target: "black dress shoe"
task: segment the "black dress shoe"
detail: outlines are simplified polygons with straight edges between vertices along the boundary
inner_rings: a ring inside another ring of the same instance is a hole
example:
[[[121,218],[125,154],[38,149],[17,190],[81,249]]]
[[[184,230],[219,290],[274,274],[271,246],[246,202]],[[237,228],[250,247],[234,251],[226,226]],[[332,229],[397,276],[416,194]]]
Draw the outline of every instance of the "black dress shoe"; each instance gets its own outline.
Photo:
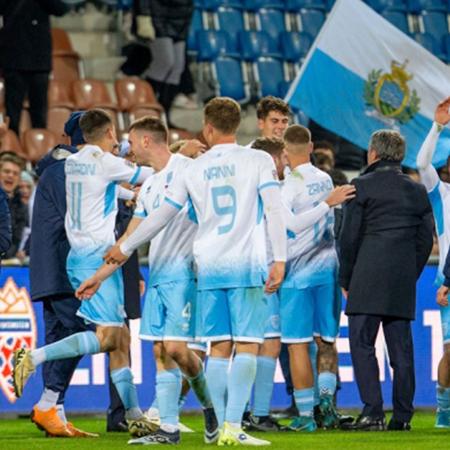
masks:
[[[398,419],[391,418],[388,425],[387,429],[390,431],[409,431],[411,430],[411,426],[409,422],[405,422],[397,420]]]
[[[128,432],[128,426],[126,422],[124,421],[119,422],[114,424],[108,424],[107,427],[107,432]]]
[[[343,430],[360,431],[386,431],[386,423],[384,418],[375,418],[368,416],[364,416],[360,415],[354,423],[343,423],[340,428]]]

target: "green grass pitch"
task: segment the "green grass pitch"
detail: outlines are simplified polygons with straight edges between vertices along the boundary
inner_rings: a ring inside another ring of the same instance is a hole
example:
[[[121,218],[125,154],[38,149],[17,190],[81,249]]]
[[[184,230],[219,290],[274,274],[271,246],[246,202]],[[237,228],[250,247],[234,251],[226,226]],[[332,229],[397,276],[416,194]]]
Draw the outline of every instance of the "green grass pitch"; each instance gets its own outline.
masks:
[[[428,449],[439,450],[450,449],[450,430],[434,429],[434,412],[418,412],[412,421],[413,430],[409,432],[364,432],[320,431],[311,434],[295,433],[255,433],[255,436],[271,440],[273,449],[334,450],[368,450],[397,449],[404,450],[415,449],[419,450]],[[46,438],[28,419],[0,419],[0,449],[4,450],[59,449],[88,449],[92,450],[125,448],[129,435],[122,433],[105,433],[105,419],[93,417],[75,417],[73,421],[74,425],[91,432],[97,432],[101,434],[100,438],[94,439],[76,439]],[[212,447],[204,444],[202,438],[202,417],[193,415],[184,415],[182,419],[183,423],[195,430],[194,434],[182,434],[182,441],[180,447],[184,449],[195,449]]]

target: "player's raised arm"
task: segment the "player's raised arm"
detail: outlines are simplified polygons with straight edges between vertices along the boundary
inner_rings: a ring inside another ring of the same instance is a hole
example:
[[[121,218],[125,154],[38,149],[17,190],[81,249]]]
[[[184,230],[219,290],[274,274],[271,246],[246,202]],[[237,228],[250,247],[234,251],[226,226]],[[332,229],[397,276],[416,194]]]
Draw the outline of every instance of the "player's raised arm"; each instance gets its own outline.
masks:
[[[432,159],[440,133],[445,125],[450,121],[450,115],[449,111],[450,105],[450,97],[449,97],[437,105],[434,118],[434,122],[425,140],[422,145],[417,157],[417,165],[421,178],[422,183],[424,184],[428,192],[431,192],[439,182],[439,176],[432,164]]]

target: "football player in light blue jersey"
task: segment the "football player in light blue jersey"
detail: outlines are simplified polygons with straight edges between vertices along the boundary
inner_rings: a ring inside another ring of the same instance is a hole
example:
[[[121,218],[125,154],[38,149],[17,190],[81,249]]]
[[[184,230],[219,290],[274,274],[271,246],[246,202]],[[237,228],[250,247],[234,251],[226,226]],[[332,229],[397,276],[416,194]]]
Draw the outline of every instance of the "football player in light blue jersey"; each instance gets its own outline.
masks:
[[[202,338],[211,342],[211,356],[208,361],[207,380],[218,420],[223,426],[219,439],[219,445],[270,445],[268,441],[257,439],[243,432],[241,426],[243,412],[250,395],[256,372],[256,356],[263,339],[267,305],[262,294],[265,279],[266,292],[276,292],[283,279],[286,254],[286,234],[276,170],[271,157],[262,152],[237,145],[235,135],[240,122],[240,107],[234,100],[227,98],[214,98],[206,105],[204,115],[204,135],[211,149],[195,161],[169,185],[164,203],[150,216],[121,244],[110,251],[106,259],[111,265],[103,267],[96,276],[81,287],[80,294],[87,293],[107,276],[128,257],[130,250],[151,239],[191,200],[199,223],[193,246],[198,278],[198,311]],[[264,214],[275,262],[267,276]],[[233,346],[237,354],[229,364]]]
[[[439,251],[439,261],[438,272],[435,284],[440,286],[438,298],[445,296],[448,291],[445,286],[441,286],[444,280],[443,271],[447,252],[450,246],[450,184],[445,182],[441,181],[436,170],[432,164],[432,159],[440,133],[450,120],[450,97],[438,104],[435,114],[433,125],[418,154],[417,163],[421,179],[427,190],[434,215],[436,232],[438,237]],[[437,403],[436,428],[450,428],[450,306],[441,300],[439,303],[444,346],[444,352],[438,367],[438,377],[436,389]]]
[[[203,370],[203,363],[194,352],[188,348],[188,343],[194,339],[194,333],[196,301],[196,285],[192,249],[193,241],[197,228],[195,215],[191,207],[187,206],[175,217],[152,239],[149,251],[149,282],[141,321],[140,338],[154,342],[153,349],[157,365],[156,386],[156,395],[160,420],[160,426],[158,430],[142,438],[128,442],[141,445],[166,443],[175,444],[180,442],[179,417],[178,417],[182,375],[188,380],[203,408],[205,419],[205,443],[217,442],[218,434],[218,426]],[[191,163],[191,159],[179,154],[171,154],[168,145],[168,130],[160,119],[152,117],[144,117],[131,124],[129,131],[129,139],[131,150],[136,156],[138,163],[150,166],[155,170],[155,174],[147,179],[142,185],[133,217],[125,233],[118,242],[123,242],[139,225],[146,217],[154,214],[163,202],[166,190],[172,181]]]
[[[294,419],[287,428],[296,431],[315,431],[316,425],[313,417],[314,397],[314,386],[313,369],[309,354],[309,345],[315,339],[318,346],[318,356],[319,366],[318,387],[321,399],[320,407],[324,415],[329,417],[328,427],[336,426],[338,421],[333,404],[333,397],[336,387],[337,361],[332,357],[334,353],[333,344],[338,334],[340,313],[340,303],[336,280],[338,265],[333,233],[334,215],[325,201],[332,191],[333,187],[330,176],[313,166],[310,161],[312,146],[310,131],[299,125],[291,125],[286,131],[284,137],[291,173],[287,176],[282,189],[282,199],[285,206],[294,216],[299,216],[312,208],[323,209],[321,217],[300,234],[293,234],[288,222],[288,232],[291,238],[288,247],[286,278],[280,290],[281,341],[289,345],[291,372],[294,388],[294,396],[300,416]],[[348,199],[353,194],[350,190]]]
[[[117,140],[114,126],[108,114],[102,110],[94,109],[84,113],[79,122],[86,144],[78,152],[67,158],[65,166],[66,179],[67,210],[65,223],[66,233],[71,247],[67,260],[67,270],[70,281],[75,289],[79,286],[82,280],[92,275],[102,264],[102,258],[107,248],[116,243],[114,234],[118,195],[117,182],[142,183],[148,175],[152,173],[151,169],[138,167],[112,154],[117,145]],[[88,331],[77,333],[52,344],[30,351],[22,349],[15,352],[13,380],[17,397],[22,395],[24,385],[37,366],[43,362],[102,352],[109,352],[111,377],[125,408],[130,432],[134,437],[149,433],[154,427],[139,408],[136,389],[129,364],[129,348],[130,340],[129,331],[124,322],[124,294],[123,281],[120,271],[114,274],[91,299],[82,302],[77,314],[89,322],[97,325],[96,332]]]

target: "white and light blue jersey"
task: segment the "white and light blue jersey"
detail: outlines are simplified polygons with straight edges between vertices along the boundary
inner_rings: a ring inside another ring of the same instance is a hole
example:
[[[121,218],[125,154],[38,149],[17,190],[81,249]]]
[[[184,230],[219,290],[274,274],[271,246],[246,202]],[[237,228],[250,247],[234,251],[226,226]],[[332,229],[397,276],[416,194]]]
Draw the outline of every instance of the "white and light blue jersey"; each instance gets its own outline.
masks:
[[[197,215],[199,226],[194,241],[193,250],[198,272],[198,289],[220,289],[257,286],[262,286],[267,273],[266,240],[263,216],[263,206],[259,193],[264,189],[279,185],[275,167],[271,156],[264,152],[243,147],[236,144],[223,144],[215,146],[198,159],[194,160],[182,177],[177,178],[167,191],[166,201],[181,209],[190,197]]]
[[[193,242],[197,227],[195,214],[192,205],[186,204],[181,212],[177,215],[152,239],[149,250],[149,268],[150,272],[149,281],[150,287],[170,282],[195,278],[193,258]],[[173,179],[179,177],[184,170],[189,170],[188,166],[193,160],[178,154],[173,154],[170,158],[166,167],[147,179],[143,184],[139,194],[134,216],[143,219],[159,208],[165,197],[166,190]]]
[[[288,248],[285,280],[282,287],[302,289],[309,287],[332,282],[335,280],[337,265],[337,256],[334,239],[334,214],[332,209],[313,225],[304,231],[296,235],[288,230]],[[332,180],[329,175],[315,167],[310,163],[297,166],[286,178],[282,187],[282,199],[285,206],[295,215],[300,214],[313,208],[326,199],[333,188]]]
[[[115,243],[115,237],[114,233],[117,210],[117,188],[119,182],[128,182],[133,183],[138,179],[141,169],[135,165],[123,159],[102,151],[99,147],[91,145],[85,145],[79,152],[67,158],[65,165],[67,210],[65,220],[65,229],[72,250],[87,264],[89,255],[94,255]]]

